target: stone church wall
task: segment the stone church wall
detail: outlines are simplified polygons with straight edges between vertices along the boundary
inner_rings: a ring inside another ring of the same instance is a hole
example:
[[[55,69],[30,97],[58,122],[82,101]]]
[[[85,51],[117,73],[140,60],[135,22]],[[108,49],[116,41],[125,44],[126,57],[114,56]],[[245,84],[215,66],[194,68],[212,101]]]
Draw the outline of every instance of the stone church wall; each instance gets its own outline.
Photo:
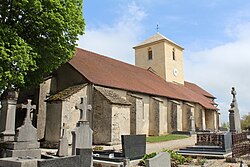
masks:
[[[111,144],[111,128],[112,120],[111,116],[112,112],[112,107],[110,103],[108,101],[102,94],[97,91],[94,91],[94,95],[93,108],[93,140],[94,144]]]
[[[206,122],[205,120],[206,124],[206,128],[210,130],[215,130],[216,119],[215,116],[215,112],[210,110],[206,110],[205,113],[206,120],[205,118]]]
[[[62,116],[62,102],[60,101],[56,101],[58,102],[51,103],[47,103],[46,121],[45,139],[46,141],[53,142],[58,142],[60,137],[61,132]]]
[[[128,94],[127,99],[131,104],[130,109],[130,133],[131,135],[135,135],[136,133],[136,98],[129,95]]]
[[[71,66],[67,63],[66,63],[56,71],[55,75],[56,75],[57,80],[56,85],[57,83],[57,91],[60,91],[65,89],[71,86],[87,83],[87,80],[81,75]]]
[[[159,104],[160,102],[152,98],[151,97],[150,103],[149,120],[149,135],[152,136],[159,136],[160,133],[159,132],[160,129],[159,128],[160,112],[160,104]]]
[[[166,135],[168,132],[168,127],[167,112],[167,99],[164,98],[162,102],[160,103],[159,104],[160,112],[159,127],[159,131],[160,135]]]
[[[112,140],[111,138],[112,144],[120,144],[121,142],[121,135],[129,135],[130,133],[130,106],[120,105],[112,105]]]
[[[187,105],[184,104],[183,106],[182,121],[182,129],[183,131],[187,131],[190,130],[190,125],[191,127],[190,123],[191,111],[191,107]]]
[[[202,110],[203,108],[199,105],[195,105],[195,123],[196,129],[202,129]]]

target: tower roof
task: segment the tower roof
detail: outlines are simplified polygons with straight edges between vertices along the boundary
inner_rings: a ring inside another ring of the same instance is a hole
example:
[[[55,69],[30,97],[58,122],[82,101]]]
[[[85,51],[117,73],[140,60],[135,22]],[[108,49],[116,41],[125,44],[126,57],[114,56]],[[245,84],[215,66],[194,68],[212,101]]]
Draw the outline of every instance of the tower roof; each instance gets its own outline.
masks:
[[[141,43],[139,44],[132,48],[134,48],[134,49],[139,47],[147,45],[155,42],[162,41],[166,41],[179,47],[182,49],[184,49],[183,47],[169,39],[164,36],[158,32],[156,34],[147,39]]]

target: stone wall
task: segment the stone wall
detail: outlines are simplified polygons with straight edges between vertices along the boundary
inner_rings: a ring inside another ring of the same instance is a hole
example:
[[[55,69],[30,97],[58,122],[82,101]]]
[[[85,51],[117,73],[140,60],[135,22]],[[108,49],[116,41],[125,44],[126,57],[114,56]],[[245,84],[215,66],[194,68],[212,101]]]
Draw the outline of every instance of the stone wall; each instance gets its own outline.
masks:
[[[185,131],[189,131],[190,129],[191,124],[190,121],[191,123],[190,119],[191,113],[191,108],[190,106],[185,104],[186,105],[183,105],[182,120],[182,130]]]
[[[167,114],[167,99],[162,99],[164,100],[160,102],[159,105],[159,133],[160,135],[164,135],[168,133],[168,129]]]
[[[136,119],[136,110],[137,112],[136,107],[136,98],[132,96],[128,95],[127,98],[127,100],[131,103],[130,110],[130,133],[131,135],[135,135],[136,133],[136,122],[137,124]]]
[[[159,116],[160,116],[159,114],[160,110],[159,106],[160,106],[159,104],[160,102],[152,98],[150,100],[149,120],[149,135],[152,136],[159,136],[159,119],[160,121]]]
[[[202,107],[199,105],[195,105],[195,123],[196,129],[202,129]]]
[[[115,144],[120,144],[121,142],[121,135],[129,135],[130,133],[130,108],[129,106],[119,105],[112,105],[112,135],[111,141],[112,145]]]
[[[131,134],[144,134],[148,135],[149,127],[149,96],[141,95],[143,94],[132,94],[128,93],[127,98],[128,101],[133,104],[130,107],[130,118],[131,126],[130,124],[131,130]]]
[[[56,85],[57,83],[57,91],[60,91],[65,89],[71,86],[87,83],[87,80],[81,75],[71,66],[67,63],[66,63],[56,71],[55,75],[56,75],[57,80]]]
[[[110,103],[108,101],[102,94],[97,91],[94,91],[94,95],[93,110],[93,140],[94,144],[110,144],[111,142],[111,127],[112,121],[111,117],[112,111],[112,107]]]
[[[205,112],[206,128],[213,131],[214,129],[215,131],[215,121],[216,123],[215,116],[215,112],[210,110],[206,110]]]
[[[58,142],[60,137],[61,132],[62,116],[62,102],[60,101],[52,103],[47,103],[46,123],[45,136],[45,140],[51,142]]]
[[[39,93],[39,95],[37,107],[38,112],[37,113],[37,131],[38,139],[40,139],[44,138],[45,133],[46,117],[46,111],[47,105],[45,101],[46,100],[48,95],[53,94],[51,93],[56,91],[52,85],[56,85],[54,83],[55,79],[53,78],[51,78],[47,80],[40,84]]]

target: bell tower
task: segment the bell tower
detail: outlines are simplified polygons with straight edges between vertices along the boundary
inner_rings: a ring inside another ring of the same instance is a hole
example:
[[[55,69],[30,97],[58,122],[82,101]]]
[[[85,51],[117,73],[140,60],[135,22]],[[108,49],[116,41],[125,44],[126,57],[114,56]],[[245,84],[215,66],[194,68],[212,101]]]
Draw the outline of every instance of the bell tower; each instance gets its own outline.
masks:
[[[142,68],[147,69],[153,72],[157,75],[161,77],[166,81],[180,84],[184,84],[184,80],[183,57],[183,52],[184,48],[183,48],[179,45],[165,37],[161,34],[157,32],[157,33],[140,44],[134,47],[135,51],[135,65]]]

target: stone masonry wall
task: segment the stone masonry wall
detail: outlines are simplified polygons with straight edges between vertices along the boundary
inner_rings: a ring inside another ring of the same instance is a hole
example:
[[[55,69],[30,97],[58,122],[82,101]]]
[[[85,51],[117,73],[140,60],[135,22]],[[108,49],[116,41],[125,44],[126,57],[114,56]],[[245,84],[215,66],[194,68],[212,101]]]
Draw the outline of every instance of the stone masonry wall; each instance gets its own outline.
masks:
[[[111,125],[112,121],[111,117],[112,111],[112,107],[111,105],[103,95],[97,91],[94,91],[93,112],[93,140],[94,144],[110,144],[111,142]]]
[[[130,108],[129,106],[121,105],[112,105],[112,135],[111,141],[112,145],[115,144],[120,144],[121,142],[121,135],[129,135],[130,133]]]

